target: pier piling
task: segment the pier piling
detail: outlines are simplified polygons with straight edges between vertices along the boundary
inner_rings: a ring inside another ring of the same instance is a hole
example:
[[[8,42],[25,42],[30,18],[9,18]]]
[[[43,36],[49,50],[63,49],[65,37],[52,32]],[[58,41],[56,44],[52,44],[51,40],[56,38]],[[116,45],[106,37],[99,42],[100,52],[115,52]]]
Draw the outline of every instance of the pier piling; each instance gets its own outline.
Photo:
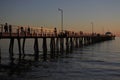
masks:
[[[64,38],[60,38],[60,52],[62,56],[64,52]]]
[[[75,38],[75,48],[78,48],[78,38]]]
[[[70,38],[66,37],[66,54],[70,53],[69,52],[69,39]]]
[[[70,41],[70,51],[72,54],[73,48],[73,41],[71,36]]]
[[[83,41],[82,37],[80,38],[79,39],[79,48],[83,46],[83,43],[82,45]]]
[[[38,38],[35,38],[34,43],[34,54],[35,58],[34,58],[37,62],[39,58],[39,49],[38,42]]]
[[[57,36],[56,41],[56,47],[55,48],[57,56],[58,58],[59,52],[59,38]]]
[[[25,56],[25,40],[27,39],[23,38],[22,50],[23,55]]]
[[[11,38],[10,41],[9,47],[9,51],[10,59],[12,60],[14,55],[13,52],[14,42],[14,38]]]
[[[21,39],[19,38],[17,38],[18,42],[19,54],[19,59],[21,59]]]
[[[44,37],[43,40],[43,61],[46,61],[47,59],[47,44],[46,37]]]
[[[50,45],[50,56],[52,59],[55,58],[55,38],[51,38]]]

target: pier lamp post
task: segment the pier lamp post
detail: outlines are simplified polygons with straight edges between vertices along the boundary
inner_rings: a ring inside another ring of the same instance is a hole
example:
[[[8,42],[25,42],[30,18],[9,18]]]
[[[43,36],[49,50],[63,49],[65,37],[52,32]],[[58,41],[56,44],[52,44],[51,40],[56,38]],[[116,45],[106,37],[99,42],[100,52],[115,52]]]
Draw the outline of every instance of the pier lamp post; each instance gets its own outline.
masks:
[[[62,12],[61,13],[61,31],[63,34],[63,10],[59,8],[58,7],[58,11]]]

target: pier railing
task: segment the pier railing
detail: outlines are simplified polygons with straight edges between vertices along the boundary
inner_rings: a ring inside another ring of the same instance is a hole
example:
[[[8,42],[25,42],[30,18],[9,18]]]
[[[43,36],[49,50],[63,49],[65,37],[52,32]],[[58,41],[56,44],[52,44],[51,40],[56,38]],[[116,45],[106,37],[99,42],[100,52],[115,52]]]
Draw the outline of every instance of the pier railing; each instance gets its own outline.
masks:
[[[9,26],[8,25],[8,29],[5,33],[4,25],[2,24],[0,24],[0,30],[1,36],[7,36],[5,37],[10,36],[14,37],[19,36],[19,37],[26,36],[32,36],[30,37],[39,36],[39,37],[46,36],[53,36],[54,34],[54,29],[45,28],[41,27],[32,27],[26,26],[28,27],[24,26],[25,27],[21,26],[12,25],[11,29],[11,33],[9,30]],[[28,29],[29,29],[29,30],[28,31]]]
[[[68,30],[64,30],[62,34],[61,31],[56,29],[57,28],[49,29],[51,28],[39,27],[34,27],[26,26],[22,27],[24,26],[11,25],[12,27],[11,28],[11,32],[9,29],[9,25],[6,32],[5,31],[4,27],[5,25],[4,24],[0,24],[0,36],[4,38],[5,37],[19,37],[17,36],[22,37],[73,37],[88,36],[97,36],[97,34],[94,34],[94,35],[90,33],[84,33],[81,31],[77,32]],[[104,34],[103,36],[105,36]]]

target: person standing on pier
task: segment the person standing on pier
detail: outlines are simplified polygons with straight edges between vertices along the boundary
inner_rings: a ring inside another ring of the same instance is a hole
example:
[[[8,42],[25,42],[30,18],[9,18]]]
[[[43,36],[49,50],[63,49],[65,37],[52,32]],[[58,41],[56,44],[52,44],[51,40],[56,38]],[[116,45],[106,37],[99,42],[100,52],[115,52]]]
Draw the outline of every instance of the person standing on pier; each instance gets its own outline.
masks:
[[[21,27],[21,35],[25,35],[25,32],[23,27]]]
[[[28,34],[30,34],[30,27],[28,25]]]
[[[57,35],[57,30],[58,29],[54,28],[54,33],[56,37]]]
[[[12,25],[9,25],[9,31],[11,37],[12,29]]]
[[[4,28],[5,32],[8,32],[8,25],[9,24],[5,23]]]
[[[24,31],[23,27],[21,27],[21,33],[25,32]]]
[[[41,37],[43,34],[43,27],[41,27]]]

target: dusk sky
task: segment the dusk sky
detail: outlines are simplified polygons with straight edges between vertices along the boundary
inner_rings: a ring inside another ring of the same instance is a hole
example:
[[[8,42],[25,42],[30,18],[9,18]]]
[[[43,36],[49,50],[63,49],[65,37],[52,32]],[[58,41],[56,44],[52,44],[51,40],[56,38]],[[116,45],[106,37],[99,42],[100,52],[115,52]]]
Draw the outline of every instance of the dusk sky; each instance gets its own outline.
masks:
[[[0,0],[0,23],[3,23],[8,22],[9,24],[20,25],[39,26],[44,26],[49,28],[53,28],[56,27],[60,29],[60,22],[61,16],[59,10],[58,12],[58,8],[59,8],[63,9],[64,13],[64,29],[68,29],[87,32],[91,32],[91,22],[95,23],[94,24],[94,32],[100,32],[110,31],[115,33],[119,33],[120,31],[120,0]]]

